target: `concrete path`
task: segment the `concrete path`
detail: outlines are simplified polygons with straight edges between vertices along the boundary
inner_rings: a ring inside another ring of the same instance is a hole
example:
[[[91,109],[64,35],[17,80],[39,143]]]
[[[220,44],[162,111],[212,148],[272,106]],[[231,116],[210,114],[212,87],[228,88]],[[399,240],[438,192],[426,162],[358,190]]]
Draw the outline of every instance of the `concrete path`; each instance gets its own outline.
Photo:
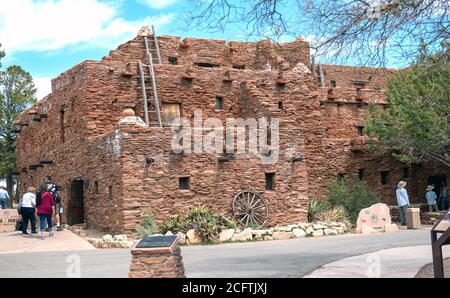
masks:
[[[396,233],[365,235],[350,234],[346,235],[274,241],[264,241],[203,246],[182,246],[182,254],[186,271],[187,277],[239,277],[243,278],[288,277],[301,277],[325,265],[345,258],[391,248],[424,245],[430,244],[430,230],[414,230]],[[95,249],[88,247],[81,250],[77,248],[86,241],[72,234],[79,240],[70,245],[65,245],[64,251],[55,251],[57,247],[52,248],[47,246],[46,249],[54,251],[37,252],[34,247],[29,246],[20,253],[11,252],[0,254],[0,277],[67,277],[74,259],[79,259],[81,277],[127,277],[131,256],[129,249]],[[51,239],[47,242],[35,239],[35,245],[39,245],[40,241],[51,245]],[[0,238],[0,247],[4,245],[4,238]],[[63,237],[58,234],[55,244]],[[35,247],[42,251],[44,247]]]
[[[94,250],[94,247],[84,239],[65,229],[64,231],[56,232],[54,237],[46,237],[43,241],[36,235],[22,236],[21,232],[5,233],[0,233],[0,254],[6,254],[29,253],[55,251],[64,251],[75,250],[79,251],[90,250]]]
[[[341,260],[327,264],[312,273],[304,276],[308,278],[397,278],[414,278],[421,268],[432,261],[431,245],[423,245],[425,246],[402,247],[382,250],[357,256],[345,258]],[[450,247],[444,247],[443,251],[444,257],[450,257]]]

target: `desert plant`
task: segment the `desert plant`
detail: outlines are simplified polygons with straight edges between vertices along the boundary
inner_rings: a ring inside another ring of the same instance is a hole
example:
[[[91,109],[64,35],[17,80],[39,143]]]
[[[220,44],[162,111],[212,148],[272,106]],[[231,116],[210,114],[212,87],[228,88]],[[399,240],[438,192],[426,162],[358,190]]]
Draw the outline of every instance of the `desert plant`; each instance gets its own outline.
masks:
[[[136,227],[136,231],[140,237],[144,237],[145,236],[154,234],[158,232],[158,229],[155,220],[155,216],[151,213],[142,219],[141,224]]]
[[[316,218],[318,221],[329,222],[340,222],[346,224],[347,228],[351,226],[351,224],[348,217],[347,212],[345,208],[340,206],[336,206],[326,210],[324,210],[316,214]]]
[[[184,218],[180,216],[176,216],[178,217],[171,218],[165,221],[159,228],[160,233],[164,234],[170,231],[173,233],[181,232],[185,232],[186,230],[186,222]]]
[[[353,225],[356,224],[357,218],[361,209],[369,207],[379,201],[379,199],[367,189],[366,183],[352,176],[349,176],[345,178],[339,178],[331,183],[329,186],[329,203],[334,207],[342,206],[347,211],[348,217]]]
[[[329,206],[327,202],[321,200],[315,199],[313,199],[309,201],[308,206],[308,221],[311,222],[315,221],[316,219],[316,215],[321,212],[327,210]]]

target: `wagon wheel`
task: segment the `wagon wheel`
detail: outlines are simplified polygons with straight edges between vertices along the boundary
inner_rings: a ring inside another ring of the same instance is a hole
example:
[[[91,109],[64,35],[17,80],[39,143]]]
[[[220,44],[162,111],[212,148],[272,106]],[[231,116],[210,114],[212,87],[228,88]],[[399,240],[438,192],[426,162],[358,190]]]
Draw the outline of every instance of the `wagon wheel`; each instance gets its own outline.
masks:
[[[233,216],[241,223],[247,227],[259,228],[263,226],[267,223],[268,219],[268,207],[265,201],[258,193],[251,191],[245,190],[237,194],[232,201],[232,208]]]

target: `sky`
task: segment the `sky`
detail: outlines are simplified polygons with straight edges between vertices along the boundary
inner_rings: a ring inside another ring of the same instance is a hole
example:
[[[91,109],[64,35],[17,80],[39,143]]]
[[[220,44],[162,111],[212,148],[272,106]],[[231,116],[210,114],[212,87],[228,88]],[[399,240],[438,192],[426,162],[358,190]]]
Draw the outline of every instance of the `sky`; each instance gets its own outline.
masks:
[[[13,64],[18,64],[31,73],[38,91],[36,98],[40,99],[51,92],[51,79],[57,76],[73,66],[85,60],[99,60],[119,45],[135,37],[140,28],[145,25],[154,25],[158,35],[172,35],[184,37],[212,38],[230,40],[243,40],[245,35],[239,25],[233,26],[226,32],[209,33],[192,28],[187,31],[183,25],[183,12],[190,8],[189,0],[0,0],[0,42],[7,55],[1,61],[3,68]]]

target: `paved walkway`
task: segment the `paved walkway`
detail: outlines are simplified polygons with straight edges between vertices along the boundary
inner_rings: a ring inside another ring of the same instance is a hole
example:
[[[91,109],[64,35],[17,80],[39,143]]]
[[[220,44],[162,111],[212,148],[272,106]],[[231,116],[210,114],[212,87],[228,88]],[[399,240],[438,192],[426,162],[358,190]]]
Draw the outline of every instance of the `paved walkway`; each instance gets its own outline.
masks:
[[[36,235],[29,235],[24,237],[20,232],[6,233],[0,233],[0,255],[3,254],[32,253],[38,252],[61,251],[77,250],[78,251],[91,250],[95,249],[89,242],[67,230],[56,232],[54,237],[46,237],[43,241]]]
[[[414,278],[421,268],[432,261],[431,245],[424,245],[422,246],[404,247],[387,249],[361,255],[345,258],[341,260],[327,264],[315,271],[305,276],[309,278],[400,278]],[[444,247],[443,251],[444,257],[450,257],[450,247]]]

